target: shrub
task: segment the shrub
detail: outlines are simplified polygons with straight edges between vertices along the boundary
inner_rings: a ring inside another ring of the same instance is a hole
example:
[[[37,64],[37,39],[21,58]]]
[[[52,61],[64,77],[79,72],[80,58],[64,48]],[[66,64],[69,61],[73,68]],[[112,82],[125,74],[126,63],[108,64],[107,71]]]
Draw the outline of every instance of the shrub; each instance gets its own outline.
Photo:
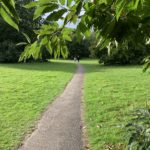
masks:
[[[143,109],[138,109],[140,110],[136,110],[132,115],[132,118],[130,122],[130,123],[127,124],[126,127],[129,139],[128,140],[128,150],[150,150],[150,108],[149,110]]]
[[[8,40],[6,41],[4,41],[0,43],[0,62],[17,62],[21,53],[14,43]]]
[[[101,62],[102,62],[107,65],[119,65],[134,64],[141,64],[142,61],[144,57],[148,52],[149,54],[148,50],[135,49],[129,48],[131,49],[123,49],[113,50],[111,54],[109,56],[106,49],[105,50],[101,50],[99,54],[100,63]]]

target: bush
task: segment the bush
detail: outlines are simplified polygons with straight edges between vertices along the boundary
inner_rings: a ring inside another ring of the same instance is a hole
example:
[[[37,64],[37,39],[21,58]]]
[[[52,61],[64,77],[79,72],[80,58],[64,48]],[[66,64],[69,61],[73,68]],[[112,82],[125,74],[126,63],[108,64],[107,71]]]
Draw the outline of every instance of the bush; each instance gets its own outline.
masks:
[[[6,41],[4,41],[0,43],[0,62],[17,62],[21,53],[14,43],[8,40]]]
[[[110,55],[108,55],[108,53],[106,49],[100,51],[98,55],[100,60],[99,62],[101,63],[102,62],[107,65],[120,65],[135,64],[141,64],[142,61],[145,55],[146,55],[150,52],[149,51],[145,49],[141,50],[142,49],[137,49],[130,47],[132,48],[127,49],[123,49],[113,50],[112,51]]]
[[[126,127],[129,139],[128,140],[128,150],[150,150],[150,110],[140,109],[138,110],[137,110],[132,114],[133,118],[131,119],[130,123],[127,124]]]

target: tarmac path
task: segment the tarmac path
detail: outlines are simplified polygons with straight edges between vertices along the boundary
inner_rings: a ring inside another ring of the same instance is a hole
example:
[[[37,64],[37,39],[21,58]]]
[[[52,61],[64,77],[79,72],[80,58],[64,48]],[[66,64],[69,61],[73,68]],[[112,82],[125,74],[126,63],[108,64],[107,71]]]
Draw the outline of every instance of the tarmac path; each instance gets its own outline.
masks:
[[[77,71],[70,82],[68,84],[65,89],[63,93],[53,101],[53,103],[49,105],[48,109],[46,111],[43,115],[37,126],[37,129],[32,133],[30,137],[25,140],[23,144],[20,148],[19,150],[83,150],[82,134],[81,109],[82,90],[83,86],[83,79],[84,73],[82,65],[78,64],[77,65]]]

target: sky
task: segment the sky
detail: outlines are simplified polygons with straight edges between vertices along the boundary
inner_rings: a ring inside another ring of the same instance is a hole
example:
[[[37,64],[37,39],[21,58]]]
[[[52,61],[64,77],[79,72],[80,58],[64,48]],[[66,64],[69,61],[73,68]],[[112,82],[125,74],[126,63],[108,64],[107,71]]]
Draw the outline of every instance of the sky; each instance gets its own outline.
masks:
[[[71,23],[69,22],[66,26],[66,27],[75,29],[76,28],[78,23],[76,24]],[[63,25],[63,21],[59,19],[58,21],[57,21],[60,26]],[[80,15],[82,15],[86,12],[83,10],[82,10],[81,11]],[[43,16],[45,18],[51,13],[48,13]],[[75,4],[73,0],[71,5],[74,5]],[[62,16],[64,17],[68,14],[66,13]]]
[[[76,25],[72,23],[68,23],[66,26],[66,27],[71,28],[76,28],[77,27],[77,23]],[[63,21],[62,20],[58,20],[58,23],[60,26],[63,25]]]

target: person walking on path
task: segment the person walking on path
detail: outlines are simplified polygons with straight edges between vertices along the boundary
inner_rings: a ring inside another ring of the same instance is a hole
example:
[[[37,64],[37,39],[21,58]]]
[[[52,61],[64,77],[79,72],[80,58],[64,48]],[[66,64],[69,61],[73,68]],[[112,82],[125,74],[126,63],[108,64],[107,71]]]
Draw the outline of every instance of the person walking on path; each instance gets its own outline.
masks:
[[[74,61],[78,60],[76,59],[78,58],[74,57]]]
[[[80,60],[80,56],[78,54],[77,59],[79,63]]]

